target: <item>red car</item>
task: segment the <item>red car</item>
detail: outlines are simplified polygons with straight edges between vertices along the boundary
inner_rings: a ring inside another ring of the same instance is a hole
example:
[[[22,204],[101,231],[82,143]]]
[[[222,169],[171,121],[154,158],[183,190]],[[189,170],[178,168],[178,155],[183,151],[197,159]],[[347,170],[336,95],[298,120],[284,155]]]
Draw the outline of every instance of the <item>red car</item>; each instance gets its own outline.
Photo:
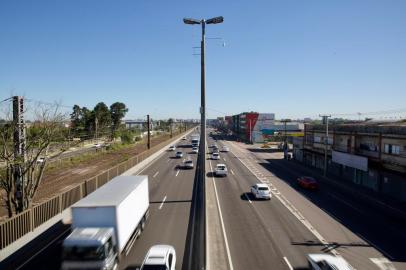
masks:
[[[318,189],[318,184],[317,180],[312,177],[306,176],[302,176],[298,178],[297,177],[297,181],[299,185],[303,188],[310,189],[310,190],[314,190]]]

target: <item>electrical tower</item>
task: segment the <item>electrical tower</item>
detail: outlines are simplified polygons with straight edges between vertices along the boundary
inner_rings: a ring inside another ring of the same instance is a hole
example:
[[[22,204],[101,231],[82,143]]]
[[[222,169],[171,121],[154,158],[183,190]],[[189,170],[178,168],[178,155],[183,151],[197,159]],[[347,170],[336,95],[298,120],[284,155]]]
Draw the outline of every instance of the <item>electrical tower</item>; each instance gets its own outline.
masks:
[[[22,211],[24,207],[23,208],[24,198],[24,181],[22,172],[23,170],[26,158],[25,148],[26,146],[26,138],[24,118],[24,101],[23,97],[17,96],[13,96],[13,116],[14,132],[13,136],[14,144],[14,156],[15,164],[14,171],[16,191],[16,196],[18,203],[18,211]]]

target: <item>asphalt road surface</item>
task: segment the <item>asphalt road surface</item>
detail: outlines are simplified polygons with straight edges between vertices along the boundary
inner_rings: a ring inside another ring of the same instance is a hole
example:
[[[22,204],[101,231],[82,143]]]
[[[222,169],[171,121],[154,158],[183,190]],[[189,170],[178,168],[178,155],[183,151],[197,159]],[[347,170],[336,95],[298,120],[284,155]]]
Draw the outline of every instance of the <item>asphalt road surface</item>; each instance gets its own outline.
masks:
[[[123,257],[120,263],[120,269],[134,269],[140,266],[149,248],[156,244],[168,244],[175,247],[177,258],[176,265],[176,269],[182,269],[188,229],[189,217],[195,173],[195,169],[184,169],[178,166],[182,164],[183,160],[188,157],[196,163],[197,154],[191,153],[190,141],[179,140],[177,151],[184,151],[184,157],[180,159],[174,158],[176,150],[171,152],[167,151],[142,171],[138,174],[149,176],[150,201],[150,215],[145,228],[140,237],[137,239],[127,255]],[[57,241],[45,249],[21,269],[59,269],[61,261],[61,244],[64,237],[60,237]]]
[[[405,234],[395,222],[383,219],[371,209],[360,205],[349,197],[328,186],[321,186],[320,190],[313,192],[302,190],[295,183],[295,178],[306,173],[297,171],[282,160],[255,160],[248,154],[237,147],[238,143],[221,140],[219,136],[216,142],[208,135],[208,146],[217,143],[221,150],[222,145],[229,145],[231,152],[220,152],[221,160],[207,160],[207,171],[213,170],[216,164],[223,163],[227,165],[229,173],[227,177],[213,177],[210,171],[207,176],[215,182],[229,248],[229,260],[232,264],[228,269],[308,269],[306,255],[310,253],[323,253],[336,252],[357,269],[406,269],[404,249],[401,247],[406,239]],[[262,182],[273,183],[273,198],[269,201],[256,201],[249,192],[251,185]]]

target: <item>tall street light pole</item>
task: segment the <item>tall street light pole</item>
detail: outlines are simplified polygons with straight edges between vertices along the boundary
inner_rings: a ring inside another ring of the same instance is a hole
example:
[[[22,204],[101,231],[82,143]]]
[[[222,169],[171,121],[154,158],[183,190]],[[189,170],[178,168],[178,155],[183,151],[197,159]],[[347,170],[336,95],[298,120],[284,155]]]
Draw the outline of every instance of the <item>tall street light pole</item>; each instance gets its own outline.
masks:
[[[192,209],[202,209],[199,211],[195,210],[196,216],[193,217],[195,221],[192,230],[190,243],[197,243],[195,244],[190,244],[189,251],[189,256],[188,269],[205,269],[206,254],[205,252],[206,248],[205,237],[205,213],[205,172],[206,150],[206,118],[205,111],[206,113],[205,96],[205,28],[206,24],[217,24],[223,22],[223,17],[220,16],[206,20],[201,18],[200,20],[189,18],[183,18],[183,23],[192,25],[199,24],[202,26],[201,50],[201,104],[200,108],[201,120],[201,129],[199,158],[197,159],[200,161],[197,167],[197,171],[198,175],[197,182],[195,182],[196,187],[196,191],[193,196],[195,198],[192,204]],[[196,244],[198,244],[198,248],[194,248]]]
[[[205,28],[206,24],[215,24],[222,23],[224,19],[221,15],[220,17],[215,17],[207,20],[203,19],[184,18],[183,21],[186,24],[194,25],[196,24],[200,24],[202,28],[201,49],[201,104],[200,108],[201,120],[201,126],[200,153],[202,153],[205,158],[206,140],[206,121],[205,90]],[[204,173],[205,171],[205,159],[203,157],[201,167]]]

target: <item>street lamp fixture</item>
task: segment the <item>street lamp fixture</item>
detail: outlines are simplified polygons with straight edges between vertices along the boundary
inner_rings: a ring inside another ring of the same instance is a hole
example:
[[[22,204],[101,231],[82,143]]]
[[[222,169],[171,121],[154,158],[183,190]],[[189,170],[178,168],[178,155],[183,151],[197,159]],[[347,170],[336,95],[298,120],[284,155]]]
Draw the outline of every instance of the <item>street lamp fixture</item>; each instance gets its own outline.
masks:
[[[225,19],[221,16],[217,17],[216,17],[206,20],[206,24],[215,24],[222,23],[224,20]]]
[[[185,24],[192,24],[190,25],[196,24],[200,24],[201,22],[202,21],[191,18],[184,18],[183,21]]]

